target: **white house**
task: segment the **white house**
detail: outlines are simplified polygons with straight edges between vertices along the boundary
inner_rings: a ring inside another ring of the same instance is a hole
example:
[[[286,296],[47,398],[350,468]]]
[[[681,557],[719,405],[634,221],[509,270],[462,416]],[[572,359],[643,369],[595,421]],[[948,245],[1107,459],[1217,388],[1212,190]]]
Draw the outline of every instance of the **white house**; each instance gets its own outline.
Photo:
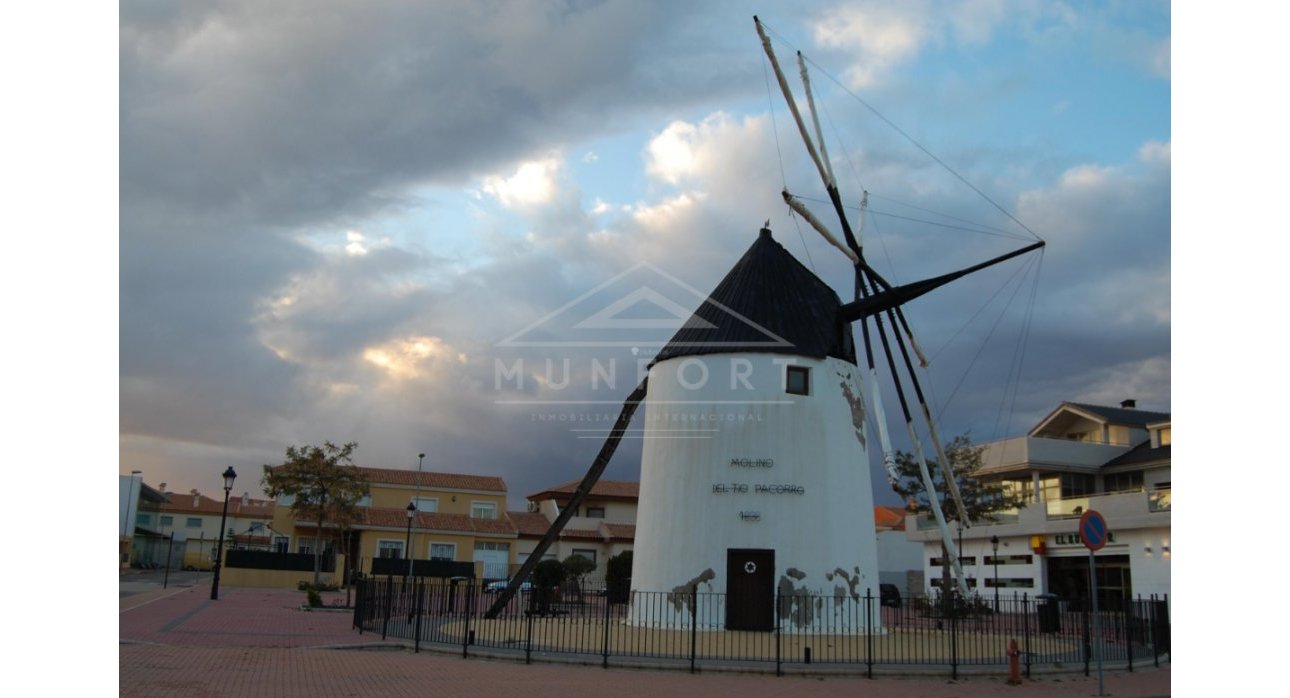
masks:
[[[1138,410],[1130,399],[1117,408],[1069,402],[1062,403],[1026,435],[985,444],[981,476],[1004,481],[1007,487],[1024,497],[1026,504],[1020,509],[1002,513],[995,522],[977,522],[962,531],[963,566],[970,588],[984,596],[1052,593],[1067,601],[1088,596],[1088,550],[1081,542],[1077,529],[1080,516],[1091,508],[1104,516],[1110,531],[1109,541],[1095,556],[1100,599],[1111,605],[1121,599],[1167,595],[1170,589],[1171,445],[1170,413]],[[924,545],[924,571],[929,591],[939,586],[941,578],[941,538],[928,518],[910,515],[907,520],[907,537]]]

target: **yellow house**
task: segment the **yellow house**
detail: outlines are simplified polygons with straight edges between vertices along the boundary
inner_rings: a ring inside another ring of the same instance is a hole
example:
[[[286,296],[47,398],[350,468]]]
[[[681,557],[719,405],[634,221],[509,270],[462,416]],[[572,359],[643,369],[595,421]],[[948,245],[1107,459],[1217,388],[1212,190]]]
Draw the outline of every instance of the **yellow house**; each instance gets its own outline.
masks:
[[[343,526],[330,522],[324,523],[323,552],[336,549],[338,540],[352,570],[371,575],[375,558],[409,559],[424,560],[435,559],[474,563],[476,579],[505,579],[516,558],[517,529],[506,516],[506,485],[501,477],[377,468],[359,467],[369,480],[370,494],[359,502],[356,519]],[[283,552],[313,553],[318,539],[316,521],[298,520],[291,515],[289,498],[280,498],[273,522],[273,549]],[[410,516],[409,505],[415,504],[415,516]]]

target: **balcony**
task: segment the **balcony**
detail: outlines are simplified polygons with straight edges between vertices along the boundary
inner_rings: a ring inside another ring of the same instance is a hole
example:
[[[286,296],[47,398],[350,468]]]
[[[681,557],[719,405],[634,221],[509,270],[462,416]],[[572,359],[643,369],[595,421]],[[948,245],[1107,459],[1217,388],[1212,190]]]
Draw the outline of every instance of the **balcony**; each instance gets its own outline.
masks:
[[[1007,439],[983,444],[982,463],[982,472],[1043,469],[1045,465],[1068,469],[1078,469],[1087,468],[1091,473],[1110,460],[1128,451],[1128,446],[1026,436]]]

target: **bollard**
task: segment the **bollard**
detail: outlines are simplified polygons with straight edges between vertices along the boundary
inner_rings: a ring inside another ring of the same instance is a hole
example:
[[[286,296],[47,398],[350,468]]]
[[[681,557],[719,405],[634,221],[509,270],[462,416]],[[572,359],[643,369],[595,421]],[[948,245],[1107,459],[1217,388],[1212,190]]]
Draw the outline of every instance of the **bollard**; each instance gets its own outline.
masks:
[[[1009,643],[1007,653],[1009,668],[1009,677],[1007,681],[1007,685],[1020,685],[1021,683],[1019,664],[1020,651],[1016,640],[1012,639]]]

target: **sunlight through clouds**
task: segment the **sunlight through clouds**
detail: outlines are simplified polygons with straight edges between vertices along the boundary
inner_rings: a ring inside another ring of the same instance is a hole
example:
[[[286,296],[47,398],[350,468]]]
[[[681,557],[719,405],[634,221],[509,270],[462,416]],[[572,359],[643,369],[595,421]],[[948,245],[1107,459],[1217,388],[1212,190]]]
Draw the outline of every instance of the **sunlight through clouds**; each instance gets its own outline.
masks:
[[[507,208],[526,208],[540,206],[553,200],[557,191],[557,178],[562,166],[561,160],[554,155],[545,158],[521,163],[509,177],[489,176],[484,178],[482,189]]]
[[[463,364],[467,363],[467,355],[463,352],[457,351],[440,338],[431,336],[417,336],[403,339],[392,340],[381,345],[366,348],[362,354],[365,361],[383,370],[388,377],[397,380],[404,380],[422,377],[428,371],[441,363],[452,363]]]

